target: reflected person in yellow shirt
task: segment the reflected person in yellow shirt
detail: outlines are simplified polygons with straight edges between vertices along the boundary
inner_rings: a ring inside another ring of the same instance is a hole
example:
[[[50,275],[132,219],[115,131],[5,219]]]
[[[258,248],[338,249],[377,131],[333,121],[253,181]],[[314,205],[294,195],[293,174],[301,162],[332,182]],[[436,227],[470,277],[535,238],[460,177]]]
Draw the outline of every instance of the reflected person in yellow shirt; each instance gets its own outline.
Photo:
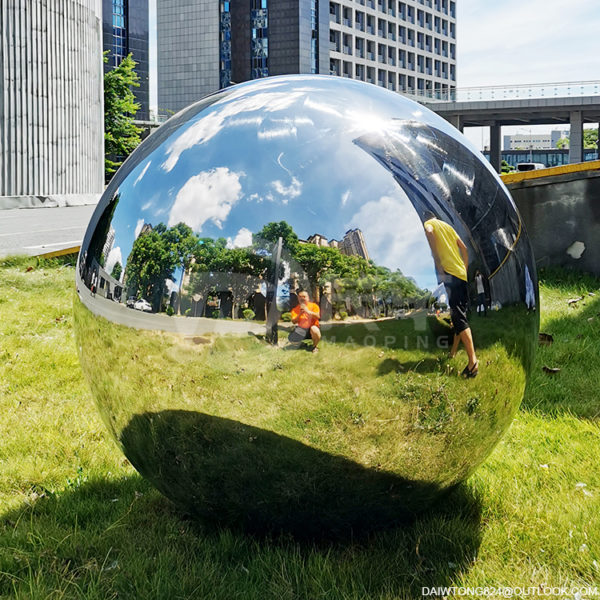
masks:
[[[437,218],[428,210],[424,216],[425,220],[424,225],[426,236],[431,249],[439,282],[444,284],[448,297],[448,301],[454,332],[454,339],[450,354],[451,358],[455,356],[461,340],[468,355],[468,364],[462,372],[463,377],[471,378],[477,375],[479,365],[475,351],[471,329],[467,319],[468,297],[467,271],[468,265],[468,251],[466,246],[452,226]]]

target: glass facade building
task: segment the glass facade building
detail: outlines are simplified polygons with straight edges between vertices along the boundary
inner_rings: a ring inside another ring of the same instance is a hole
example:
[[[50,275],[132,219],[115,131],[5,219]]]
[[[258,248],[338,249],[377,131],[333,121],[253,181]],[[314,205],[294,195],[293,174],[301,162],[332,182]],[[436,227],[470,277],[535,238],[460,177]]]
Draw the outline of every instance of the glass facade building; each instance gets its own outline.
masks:
[[[268,0],[251,0],[250,26],[252,34],[251,43],[251,79],[257,79],[269,76],[268,59],[269,54],[268,23]]]
[[[230,1],[221,0],[220,5],[220,88],[228,87],[231,83],[231,71],[232,67],[231,58],[231,20]]]
[[[159,0],[158,12],[159,109],[178,110],[207,94],[231,84],[268,76],[298,73],[331,74],[369,82],[397,92],[424,94],[429,91],[447,94],[456,88],[456,0],[234,0],[197,0],[183,3],[176,0]]]
[[[130,52],[137,64],[136,71],[140,78],[140,86],[133,91],[140,108],[136,115],[136,119],[145,120],[149,119],[149,27],[148,0],[102,0],[103,22],[103,50],[108,52],[108,61],[105,65],[105,71],[116,67]]]

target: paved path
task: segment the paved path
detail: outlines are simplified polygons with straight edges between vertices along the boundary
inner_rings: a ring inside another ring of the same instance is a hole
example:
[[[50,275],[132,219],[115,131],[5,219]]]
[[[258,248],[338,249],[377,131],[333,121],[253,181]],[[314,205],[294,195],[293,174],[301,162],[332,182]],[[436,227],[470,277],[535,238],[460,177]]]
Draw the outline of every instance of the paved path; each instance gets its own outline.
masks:
[[[81,206],[67,207],[0,210],[0,256],[14,255],[19,254],[36,255],[80,245],[89,221],[96,205]]]

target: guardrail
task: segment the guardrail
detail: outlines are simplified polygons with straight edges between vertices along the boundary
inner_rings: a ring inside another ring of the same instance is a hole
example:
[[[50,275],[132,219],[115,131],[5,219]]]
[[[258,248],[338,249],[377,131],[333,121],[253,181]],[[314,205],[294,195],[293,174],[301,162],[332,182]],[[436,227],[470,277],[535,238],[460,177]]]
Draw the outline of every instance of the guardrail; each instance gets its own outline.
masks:
[[[401,93],[415,98],[421,101],[442,102],[460,102],[523,99],[533,99],[567,97],[576,97],[600,95],[600,81],[584,81],[580,82],[569,82],[506,86],[493,86],[458,88],[447,90],[430,90],[408,89]]]

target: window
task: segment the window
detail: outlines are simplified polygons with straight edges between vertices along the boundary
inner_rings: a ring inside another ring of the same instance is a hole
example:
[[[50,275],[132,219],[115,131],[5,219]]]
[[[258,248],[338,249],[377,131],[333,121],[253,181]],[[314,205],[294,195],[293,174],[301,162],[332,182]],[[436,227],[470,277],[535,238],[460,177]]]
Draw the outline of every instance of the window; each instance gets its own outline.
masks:
[[[112,29],[113,35],[112,54],[110,63],[114,67],[118,66],[128,53],[127,24],[127,9],[126,0],[112,0]]]

